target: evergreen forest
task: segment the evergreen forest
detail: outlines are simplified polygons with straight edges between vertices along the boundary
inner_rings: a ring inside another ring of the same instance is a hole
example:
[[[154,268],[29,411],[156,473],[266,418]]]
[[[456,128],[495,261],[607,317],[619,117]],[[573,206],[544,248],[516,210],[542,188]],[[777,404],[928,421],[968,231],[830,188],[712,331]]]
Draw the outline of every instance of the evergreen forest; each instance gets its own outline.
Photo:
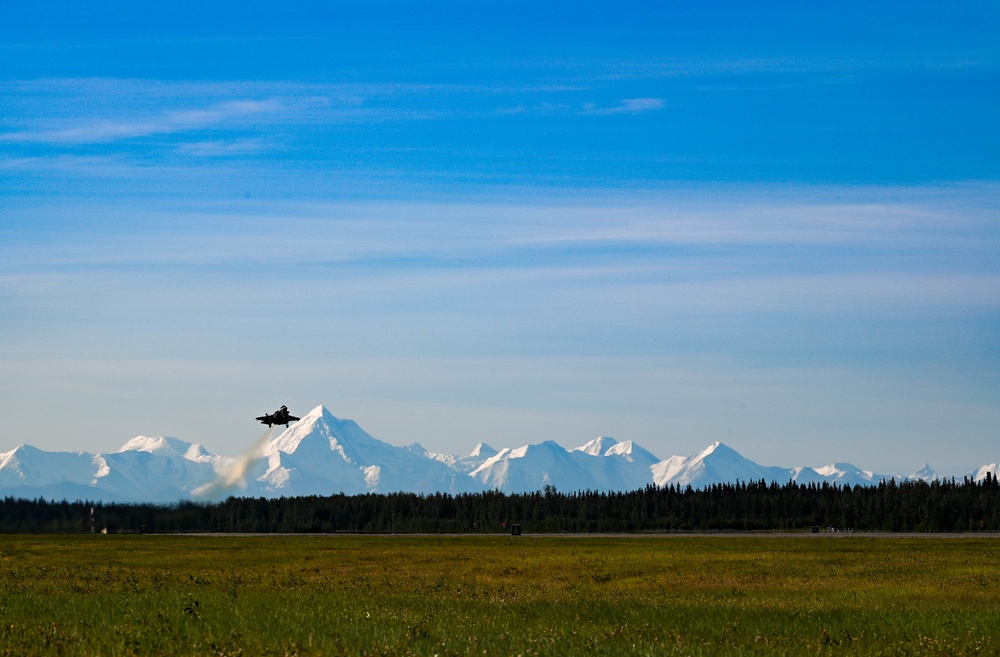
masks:
[[[560,492],[551,487],[534,493],[512,494],[495,491],[463,495],[402,493],[265,498],[230,498],[217,503],[182,502],[175,505],[129,504],[7,499],[0,501],[0,533],[126,533],[157,532],[294,533],[507,533],[517,530],[527,533],[624,533],[742,531],[989,532],[1000,531],[1000,482],[989,474],[983,481],[885,481],[873,486],[752,482],[714,485],[702,489],[651,486],[631,492]]]

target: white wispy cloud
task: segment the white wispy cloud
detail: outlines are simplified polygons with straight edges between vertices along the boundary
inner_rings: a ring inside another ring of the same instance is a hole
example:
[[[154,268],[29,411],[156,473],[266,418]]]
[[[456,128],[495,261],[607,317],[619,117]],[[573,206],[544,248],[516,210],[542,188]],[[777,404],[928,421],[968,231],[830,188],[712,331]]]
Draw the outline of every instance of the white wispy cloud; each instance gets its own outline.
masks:
[[[583,114],[595,115],[633,114],[662,109],[665,105],[665,100],[658,98],[632,98],[621,100],[618,105],[607,107],[601,107],[591,103],[584,104]]]
[[[594,116],[605,116],[623,114],[637,114],[645,112],[660,110],[666,106],[665,100],[659,98],[648,97],[623,99],[614,105],[602,106],[592,102],[583,103],[582,107],[565,102],[546,101],[532,105],[523,104],[498,108],[494,113],[504,115],[532,114],[551,115],[557,114],[566,115],[577,113]]]
[[[104,143],[133,138],[176,133],[220,125],[261,115],[277,113],[288,108],[280,99],[242,100],[220,103],[207,108],[165,112],[142,119],[88,119],[65,121],[71,125],[61,128],[27,130],[0,134],[0,141],[60,144],[75,144]]]
[[[582,307],[628,305],[668,308],[674,313],[775,312],[846,312],[858,307],[870,312],[902,312],[1000,307],[1000,280],[985,265],[998,243],[977,200],[964,212],[936,201],[831,203],[827,197],[812,203],[759,198],[736,205],[698,197],[682,201],[665,197],[640,204],[594,198],[559,205],[543,200],[516,202],[369,202],[256,204],[228,215],[215,209],[180,214],[143,210],[141,228],[122,219],[115,240],[106,240],[104,231],[89,239],[53,240],[41,250],[26,246],[8,249],[6,266],[13,272],[57,266],[68,277],[96,275],[118,267],[149,269],[154,279],[164,267],[241,267],[250,262],[264,263],[276,273],[296,279],[316,268],[336,268],[337,277],[300,281],[283,296],[322,299],[334,291],[356,302],[394,290],[420,296],[444,292],[454,300],[471,290],[487,299],[497,290],[518,289],[543,307],[575,300]],[[205,156],[224,153],[227,145],[204,144]],[[10,286],[21,289],[23,281],[9,281]]]
[[[199,157],[221,157],[251,153],[257,153],[268,149],[269,147],[265,139],[249,138],[248,139],[220,140],[192,142],[179,144],[177,148],[177,152],[184,155]]]
[[[455,108],[455,98],[477,98],[483,94],[510,94],[540,90],[482,86],[375,83],[338,84],[255,81],[198,82],[86,78],[11,82],[0,90],[0,103],[10,110],[0,118],[0,143],[18,144],[79,145],[112,143],[163,135],[176,135],[199,130],[232,130],[261,129],[269,125],[299,126],[417,121],[470,115],[468,108]],[[249,139],[228,138],[217,142],[201,141],[183,152],[205,154],[256,148]]]

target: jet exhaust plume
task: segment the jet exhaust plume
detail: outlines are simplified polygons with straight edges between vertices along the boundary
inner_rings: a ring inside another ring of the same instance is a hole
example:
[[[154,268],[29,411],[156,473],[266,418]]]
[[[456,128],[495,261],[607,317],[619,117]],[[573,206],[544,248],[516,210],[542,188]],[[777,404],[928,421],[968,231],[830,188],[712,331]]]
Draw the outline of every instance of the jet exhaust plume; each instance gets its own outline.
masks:
[[[245,477],[251,466],[263,456],[264,449],[271,440],[274,431],[273,427],[268,427],[265,431],[246,452],[236,459],[232,465],[219,474],[215,480],[198,487],[191,492],[193,496],[219,500],[224,494],[237,487],[242,488],[245,484]]]

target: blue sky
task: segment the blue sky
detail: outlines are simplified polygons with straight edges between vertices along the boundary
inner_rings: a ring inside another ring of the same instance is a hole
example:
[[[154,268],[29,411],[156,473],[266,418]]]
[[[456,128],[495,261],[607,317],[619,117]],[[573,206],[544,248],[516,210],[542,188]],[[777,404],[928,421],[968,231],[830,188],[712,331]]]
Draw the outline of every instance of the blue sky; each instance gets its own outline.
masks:
[[[46,449],[109,451],[137,434],[171,435],[234,455],[257,437],[251,417],[283,404],[302,412],[320,403],[390,442],[464,453],[481,439],[500,447],[552,439],[571,447],[601,434],[636,440],[661,457],[691,453],[718,439],[762,463],[788,466],[846,460],[877,470],[915,469],[925,461],[952,475],[1000,458],[1000,172],[998,7],[993,3],[655,3],[507,3],[219,3],[15,2],[0,5],[0,409],[7,419],[3,451],[25,442]]]

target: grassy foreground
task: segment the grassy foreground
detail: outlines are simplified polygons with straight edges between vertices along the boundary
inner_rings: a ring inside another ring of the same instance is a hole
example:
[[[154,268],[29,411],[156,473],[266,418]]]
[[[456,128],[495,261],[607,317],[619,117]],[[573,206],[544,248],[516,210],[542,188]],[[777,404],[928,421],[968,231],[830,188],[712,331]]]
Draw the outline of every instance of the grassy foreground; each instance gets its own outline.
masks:
[[[933,655],[1000,654],[1000,538],[740,537],[664,536],[660,537],[340,536],[86,536],[8,536],[0,538],[0,654],[7,655],[393,655],[742,654]]]

